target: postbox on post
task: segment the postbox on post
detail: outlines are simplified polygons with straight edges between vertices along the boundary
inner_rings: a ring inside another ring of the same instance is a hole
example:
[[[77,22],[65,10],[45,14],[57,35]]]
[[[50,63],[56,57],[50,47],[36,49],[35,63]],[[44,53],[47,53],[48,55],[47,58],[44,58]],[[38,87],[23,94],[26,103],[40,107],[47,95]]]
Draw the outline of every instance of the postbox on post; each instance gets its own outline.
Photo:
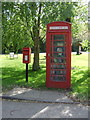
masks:
[[[31,55],[31,48],[27,47],[25,48],[23,48],[23,63],[27,64],[26,65],[26,82],[28,82],[28,63],[32,62],[30,61]]]
[[[71,23],[67,22],[53,22],[48,24],[47,25],[46,42],[46,86],[50,88],[70,88],[71,84]]]

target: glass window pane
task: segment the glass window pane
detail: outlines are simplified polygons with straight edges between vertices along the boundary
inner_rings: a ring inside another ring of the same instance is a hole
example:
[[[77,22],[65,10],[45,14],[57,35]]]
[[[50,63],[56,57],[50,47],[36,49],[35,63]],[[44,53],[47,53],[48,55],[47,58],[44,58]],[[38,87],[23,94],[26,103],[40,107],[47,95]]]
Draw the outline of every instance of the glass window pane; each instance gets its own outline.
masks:
[[[58,65],[54,64],[55,65],[51,65],[51,69],[66,69],[66,65],[60,64],[62,65]]]
[[[65,47],[54,47],[54,52],[64,52],[65,51]]]
[[[65,41],[55,41],[53,42],[54,46],[64,46],[65,45]]]
[[[64,59],[57,59],[53,58],[55,59],[51,59],[51,63],[66,63],[66,60]]]
[[[53,53],[53,55],[51,56],[56,57],[65,57],[66,56],[65,53]]]
[[[65,71],[59,70],[61,71],[57,70],[58,71],[54,70],[51,70],[50,73],[52,75],[65,75],[66,73],[66,71]]]
[[[61,81],[59,82],[63,81],[66,81],[66,77],[64,76],[50,76],[50,80],[55,81],[59,81],[57,82]]]
[[[65,35],[54,35],[53,38],[55,40],[65,40]]]

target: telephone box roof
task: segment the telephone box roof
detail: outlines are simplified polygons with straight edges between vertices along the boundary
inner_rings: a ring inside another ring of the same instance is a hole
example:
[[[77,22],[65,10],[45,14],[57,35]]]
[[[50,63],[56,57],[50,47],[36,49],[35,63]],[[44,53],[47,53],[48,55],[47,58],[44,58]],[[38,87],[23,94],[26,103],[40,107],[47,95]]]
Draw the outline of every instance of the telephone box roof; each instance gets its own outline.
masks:
[[[58,24],[59,25],[60,24],[64,24],[71,25],[71,23],[66,21],[57,21],[49,23],[46,25]]]

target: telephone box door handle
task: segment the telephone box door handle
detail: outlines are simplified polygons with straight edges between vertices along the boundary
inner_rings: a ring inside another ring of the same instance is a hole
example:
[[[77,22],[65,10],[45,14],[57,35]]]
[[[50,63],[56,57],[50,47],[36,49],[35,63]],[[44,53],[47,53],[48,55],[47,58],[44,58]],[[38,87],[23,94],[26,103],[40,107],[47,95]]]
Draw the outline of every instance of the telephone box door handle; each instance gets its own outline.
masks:
[[[50,53],[48,55],[50,58]]]

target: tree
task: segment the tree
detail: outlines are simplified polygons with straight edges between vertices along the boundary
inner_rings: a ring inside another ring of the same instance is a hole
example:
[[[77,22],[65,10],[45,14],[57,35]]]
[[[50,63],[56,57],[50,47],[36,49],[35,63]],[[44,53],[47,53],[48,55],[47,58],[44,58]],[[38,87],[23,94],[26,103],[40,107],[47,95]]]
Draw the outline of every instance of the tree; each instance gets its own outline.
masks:
[[[41,41],[43,37],[41,31],[46,31],[46,24],[54,21],[59,21],[64,20],[64,22],[66,18],[70,17],[70,18],[74,16],[73,10],[71,10],[75,8],[73,7],[77,5],[76,3],[72,3],[66,2],[68,3],[54,2],[49,2],[45,3],[36,3],[37,9],[38,7],[38,12],[35,12],[37,13],[35,18],[34,16],[34,22],[35,26],[32,27],[35,28],[35,32],[33,28],[33,33],[31,30],[32,36],[32,40],[33,38],[33,36],[36,36],[36,38],[34,37],[35,38],[34,41],[34,57],[33,70],[38,70],[40,68],[39,65],[39,45],[40,39]],[[34,8],[33,12],[35,10],[34,6],[35,2],[33,5],[34,5],[33,8]],[[33,14],[32,17],[33,19]],[[34,32],[34,35],[33,34]]]
[[[3,37],[4,41],[3,44],[5,49],[5,44],[7,49],[13,49],[17,48],[17,51],[22,48],[20,47],[29,46],[35,45],[34,46],[34,55],[33,70],[38,70],[40,69],[39,62],[40,42],[44,37],[45,39],[46,29],[46,24],[55,21],[65,21],[67,17],[68,18],[72,18],[70,19],[72,20],[76,13],[75,12],[75,8],[77,5],[77,3],[73,2],[45,2],[47,3],[41,2],[24,2],[20,3],[3,3]]]
[[[22,23],[21,19],[20,18],[20,14],[19,3],[18,5],[12,2],[13,3],[2,3],[2,9],[3,7],[2,14],[3,12],[2,16],[3,14],[2,18],[3,32],[2,43],[4,50],[2,50],[7,52],[11,51],[18,52],[19,49],[21,49],[26,46],[32,46],[33,44],[31,37],[28,33],[27,35],[27,30]]]
[[[79,46],[77,45],[81,44],[84,49],[88,47],[86,46],[85,48],[85,45],[87,45],[87,42],[86,42],[88,38],[88,24],[86,23],[88,23],[87,19],[88,11],[87,12],[88,7],[87,4],[83,4],[79,2],[77,7],[75,8],[76,16],[74,16],[74,17],[72,21],[73,21],[72,28],[73,41],[72,42],[73,46],[77,46],[74,48],[76,48],[75,52],[76,50],[78,55],[79,53]]]

